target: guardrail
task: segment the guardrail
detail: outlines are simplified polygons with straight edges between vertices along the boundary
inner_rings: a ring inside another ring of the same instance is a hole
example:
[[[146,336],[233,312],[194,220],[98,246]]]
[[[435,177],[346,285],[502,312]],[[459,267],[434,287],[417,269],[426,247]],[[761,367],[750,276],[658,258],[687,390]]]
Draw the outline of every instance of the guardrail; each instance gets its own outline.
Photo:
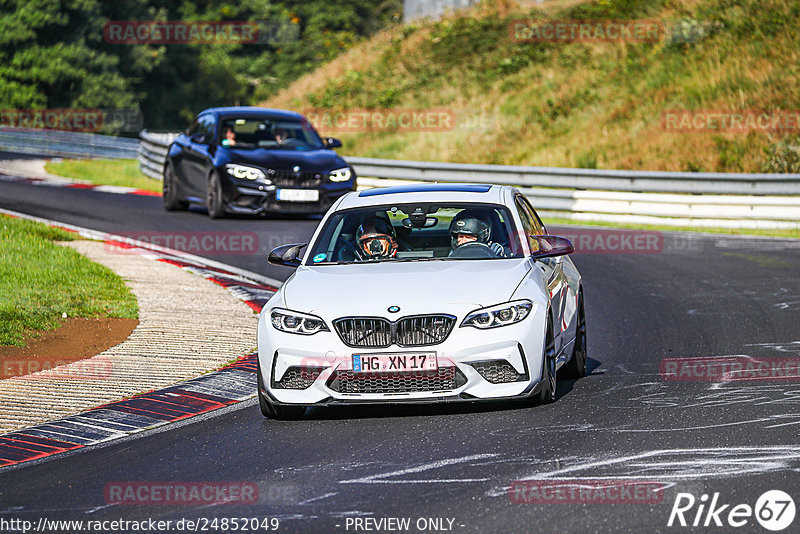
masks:
[[[150,132],[143,130],[140,134],[140,141],[138,149],[138,157],[139,167],[142,173],[154,179],[163,180],[163,168],[169,146],[174,139],[179,134],[175,133],[160,133]]]
[[[701,173],[584,169],[474,164],[458,164],[434,162],[422,162],[352,157],[346,160],[356,167],[359,175],[420,181],[450,181],[506,184],[523,187],[542,187],[635,192],[658,192],[718,194],[800,195],[800,174]]]
[[[800,174],[689,173],[683,172],[629,171],[423,162],[351,157],[346,160],[354,167],[359,177],[359,184],[374,187],[419,182],[470,182],[513,185],[519,187],[543,216],[587,221],[591,220],[681,226],[748,228],[800,228]],[[160,179],[168,145],[177,134],[155,134],[143,130],[139,150],[139,165],[146,175]]]
[[[65,157],[88,158],[132,159],[136,157],[139,141],[135,139],[96,134],[39,129],[9,128],[1,128],[0,133],[0,150],[26,154]]]

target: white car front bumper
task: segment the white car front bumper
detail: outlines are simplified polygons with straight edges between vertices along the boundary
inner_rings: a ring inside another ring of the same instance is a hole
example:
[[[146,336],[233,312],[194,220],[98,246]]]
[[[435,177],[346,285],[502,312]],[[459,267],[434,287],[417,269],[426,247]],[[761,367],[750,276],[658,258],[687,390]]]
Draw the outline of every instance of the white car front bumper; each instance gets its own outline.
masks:
[[[263,377],[264,391],[275,402],[285,404],[428,402],[433,401],[499,399],[530,395],[541,380],[546,313],[542,305],[535,305],[528,317],[516,324],[485,330],[459,326],[464,317],[458,317],[455,326],[443,343],[419,347],[355,348],[347,346],[328,322],[331,331],[307,336],[282,332],[274,328],[268,320],[270,308],[260,315],[258,341],[260,371]],[[438,372],[396,373],[353,373],[353,354],[390,354],[434,353],[439,367]]]

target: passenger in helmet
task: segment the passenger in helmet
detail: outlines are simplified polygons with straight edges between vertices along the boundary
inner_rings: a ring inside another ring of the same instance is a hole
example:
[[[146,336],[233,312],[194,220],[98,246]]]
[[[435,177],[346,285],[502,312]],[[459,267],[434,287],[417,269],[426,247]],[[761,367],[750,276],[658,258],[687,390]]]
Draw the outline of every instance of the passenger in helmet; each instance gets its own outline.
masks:
[[[499,243],[495,243],[491,242],[492,230],[491,224],[482,216],[469,210],[463,210],[455,216],[451,222],[449,229],[451,238],[451,255],[460,247],[475,242],[483,244],[490,248],[496,257],[505,257],[509,255],[508,251]]]
[[[382,258],[394,258],[396,254],[398,247],[391,224],[377,217],[371,217],[364,220],[356,232],[357,242],[359,251],[365,259]]]

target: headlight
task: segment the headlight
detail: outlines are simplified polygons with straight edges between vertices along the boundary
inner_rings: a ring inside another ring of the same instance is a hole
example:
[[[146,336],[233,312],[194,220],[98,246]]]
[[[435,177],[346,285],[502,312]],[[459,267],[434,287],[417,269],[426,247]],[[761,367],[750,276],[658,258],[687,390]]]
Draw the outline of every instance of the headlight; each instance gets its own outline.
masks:
[[[469,313],[460,326],[469,326],[484,329],[492,328],[514,324],[523,320],[527,317],[533,306],[530,300],[520,300],[511,302],[477,310]]]
[[[258,168],[235,164],[227,164],[225,167],[228,174],[238,179],[257,180],[266,180],[266,174]]]
[[[288,310],[276,308],[272,310],[270,316],[273,327],[280,331],[303,335],[312,335],[321,331],[329,331],[323,320],[316,316]]]
[[[332,182],[344,182],[350,180],[352,173],[351,169],[348,167],[343,168],[339,169],[329,172],[329,177]]]

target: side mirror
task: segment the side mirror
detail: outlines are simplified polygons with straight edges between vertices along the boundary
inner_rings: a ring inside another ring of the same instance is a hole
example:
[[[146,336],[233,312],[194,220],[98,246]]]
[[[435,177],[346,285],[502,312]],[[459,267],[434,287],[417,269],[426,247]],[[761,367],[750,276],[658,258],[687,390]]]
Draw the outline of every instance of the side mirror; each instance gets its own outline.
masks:
[[[330,149],[338,148],[342,147],[342,143],[338,138],[328,137],[325,140],[326,147]]]
[[[290,267],[297,267],[301,265],[300,250],[308,245],[306,244],[290,244],[277,247],[270,252],[268,256],[268,263],[275,265],[280,265]]]
[[[211,138],[211,134],[207,133],[198,133],[191,136],[190,140],[194,143],[201,144],[210,144]]]
[[[532,251],[531,256],[535,259],[567,255],[574,252],[574,247],[571,241],[564,237],[548,235],[532,235],[531,238],[538,243],[538,250]]]

